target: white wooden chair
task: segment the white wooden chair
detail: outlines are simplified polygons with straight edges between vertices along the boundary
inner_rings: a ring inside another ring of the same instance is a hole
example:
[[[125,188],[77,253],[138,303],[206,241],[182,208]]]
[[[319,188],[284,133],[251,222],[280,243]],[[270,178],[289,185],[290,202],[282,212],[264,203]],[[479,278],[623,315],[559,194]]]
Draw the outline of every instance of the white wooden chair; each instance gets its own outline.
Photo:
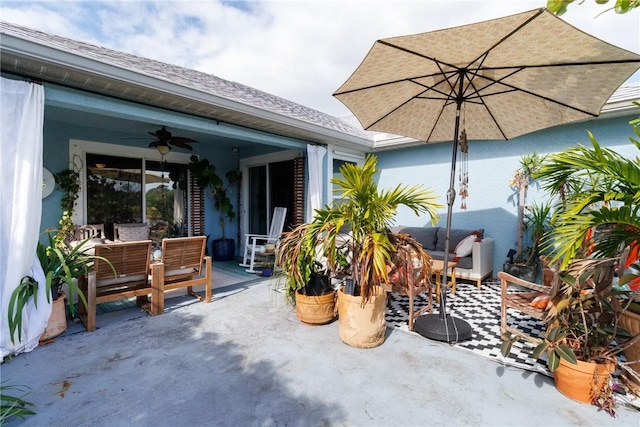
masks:
[[[249,267],[246,271],[250,273],[256,273],[255,267],[256,255],[266,255],[267,252],[263,246],[269,244],[274,245],[274,249],[273,256],[275,257],[280,236],[283,230],[287,209],[284,207],[275,207],[268,235],[253,234],[249,233],[245,234],[244,253],[243,261],[240,266],[245,267]]]

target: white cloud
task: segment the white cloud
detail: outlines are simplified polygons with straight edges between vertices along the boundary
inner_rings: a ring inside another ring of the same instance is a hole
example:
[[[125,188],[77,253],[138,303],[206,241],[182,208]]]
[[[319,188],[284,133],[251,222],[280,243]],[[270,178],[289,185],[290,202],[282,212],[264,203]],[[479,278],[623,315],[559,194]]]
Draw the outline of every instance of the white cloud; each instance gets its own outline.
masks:
[[[345,115],[349,111],[331,95],[349,76],[364,57],[375,40],[387,37],[429,31],[491,19],[544,6],[547,0],[498,1],[478,0],[367,1],[361,0],[254,1],[244,2],[216,1],[138,1],[78,2],[73,1],[17,2],[3,0],[0,4],[1,19],[47,32],[206,72],[256,88],[335,115]],[[573,25],[608,42],[635,52],[640,52],[638,12],[621,15],[610,12],[594,17],[605,9],[591,0],[579,5],[572,5],[562,18]]]

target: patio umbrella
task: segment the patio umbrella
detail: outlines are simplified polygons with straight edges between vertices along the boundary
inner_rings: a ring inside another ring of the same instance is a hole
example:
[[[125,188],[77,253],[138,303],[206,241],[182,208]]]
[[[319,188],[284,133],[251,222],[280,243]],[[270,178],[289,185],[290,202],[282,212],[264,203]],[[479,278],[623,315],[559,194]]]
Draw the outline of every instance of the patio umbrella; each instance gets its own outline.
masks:
[[[385,132],[417,139],[427,143],[453,141],[450,183],[447,198],[446,242],[442,283],[445,283],[449,260],[449,239],[452,209],[455,197],[454,181],[459,140],[487,140],[508,139],[544,128],[595,117],[616,89],[640,67],[640,55],[621,49],[576,29],[544,8],[488,21],[437,31],[378,40],[356,70],[333,95],[352,111],[365,130]],[[446,315],[446,287],[442,285],[439,314],[421,316],[416,322],[416,331],[429,338],[450,342],[471,338],[471,328],[466,322]]]

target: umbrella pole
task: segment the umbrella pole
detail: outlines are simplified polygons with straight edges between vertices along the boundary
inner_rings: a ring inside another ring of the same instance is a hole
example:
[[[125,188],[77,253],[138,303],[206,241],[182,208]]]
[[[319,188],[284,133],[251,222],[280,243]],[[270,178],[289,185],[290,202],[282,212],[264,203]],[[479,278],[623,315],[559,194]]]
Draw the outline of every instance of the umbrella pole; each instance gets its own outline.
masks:
[[[442,277],[440,289],[440,298],[439,313],[420,316],[415,321],[414,330],[427,338],[448,342],[456,342],[470,339],[472,335],[472,330],[470,325],[462,319],[452,317],[446,313],[446,301],[448,277],[449,247],[450,240],[451,220],[453,205],[455,201],[455,179],[456,163],[459,139],[460,116],[462,100],[458,100],[457,104],[455,124],[453,149],[450,178],[450,186],[447,192],[447,209],[446,230],[445,251],[443,263]]]

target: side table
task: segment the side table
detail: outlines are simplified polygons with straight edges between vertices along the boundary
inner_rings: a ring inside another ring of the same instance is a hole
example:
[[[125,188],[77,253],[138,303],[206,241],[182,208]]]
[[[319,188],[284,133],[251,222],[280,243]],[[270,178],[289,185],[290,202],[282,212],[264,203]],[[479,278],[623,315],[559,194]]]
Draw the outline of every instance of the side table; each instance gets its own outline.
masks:
[[[440,303],[440,290],[442,271],[444,267],[444,260],[432,260],[432,272],[436,277],[436,303]],[[451,283],[447,281],[447,285],[451,287],[452,291],[452,294],[455,294],[456,288],[456,284],[455,269],[457,266],[457,262],[449,261],[448,266],[447,279],[450,275],[451,279]]]

